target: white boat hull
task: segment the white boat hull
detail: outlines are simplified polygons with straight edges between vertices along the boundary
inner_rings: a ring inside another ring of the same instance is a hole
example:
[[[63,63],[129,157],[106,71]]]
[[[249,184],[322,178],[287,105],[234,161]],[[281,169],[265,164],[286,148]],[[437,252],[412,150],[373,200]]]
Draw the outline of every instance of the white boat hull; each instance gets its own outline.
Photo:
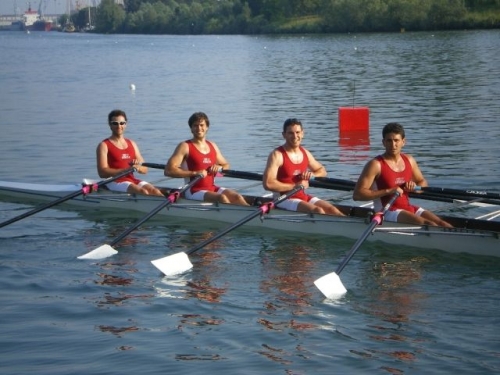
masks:
[[[477,255],[500,256],[500,242],[498,230],[451,229],[436,227],[424,227],[384,222],[368,239],[372,241],[382,241],[389,244],[427,249],[437,249],[453,253],[469,253]],[[283,231],[303,236],[311,235],[340,236],[356,240],[368,226],[368,218],[350,217],[335,217],[323,215],[309,215],[275,209],[262,218],[256,217],[244,225],[248,227]],[[257,208],[231,205],[221,205],[180,199],[167,209],[160,211],[157,215],[177,219],[184,219],[200,222],[217,221],[227,223],[235,223]],[[95,211],[120,211],[127,210],[148,213],[165,200],[159,197],[135,196],[102,190],[98,192],[79,196],[60,204],[67,206],[81,207]],[[17,202],[50,202],[81,189],[81,185],[50,185],[19,183],[0,181],[0,199]]]

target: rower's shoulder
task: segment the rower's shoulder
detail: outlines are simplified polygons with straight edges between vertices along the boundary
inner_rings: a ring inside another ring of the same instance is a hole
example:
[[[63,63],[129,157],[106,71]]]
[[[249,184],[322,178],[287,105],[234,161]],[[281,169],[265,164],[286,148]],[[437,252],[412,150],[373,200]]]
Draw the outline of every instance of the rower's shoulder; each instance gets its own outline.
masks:
[[[405,153],[401,153],[401,155],[404,159],[405,156],[408,160],[412,161],[415,161],[416,159],[410,154]]]
[[[107,149],[107,145],[109,141],[109,138],[106,138],[102,140],[98,143],[97,148],[97,150],[104,150],[102,149],[106,150]]]
[[[378,156],[373,158],[368,161],[365,165],[363,169],[362,174],[378,174],[381,170],[381,160],[380,155]]]

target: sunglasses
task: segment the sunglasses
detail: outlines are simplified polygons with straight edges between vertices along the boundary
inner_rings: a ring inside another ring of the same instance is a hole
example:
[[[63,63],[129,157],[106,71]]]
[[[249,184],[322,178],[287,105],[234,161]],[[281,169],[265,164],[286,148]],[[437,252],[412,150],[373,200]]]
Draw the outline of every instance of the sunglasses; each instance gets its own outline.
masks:
[[[122,121],[120,122],[116,121],[112,121],[111,120],[110,125],[116,126],[121,125],[126,125],[127,123],[126,121]]]

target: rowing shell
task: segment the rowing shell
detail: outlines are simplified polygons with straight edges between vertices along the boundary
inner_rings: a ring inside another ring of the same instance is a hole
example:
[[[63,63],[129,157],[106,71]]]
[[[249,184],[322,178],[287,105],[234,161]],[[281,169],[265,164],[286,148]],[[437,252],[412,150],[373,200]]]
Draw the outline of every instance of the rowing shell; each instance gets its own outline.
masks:
[[[429,249],[436,249],[454,253],[466,253],[500,257],[500,222],[450,217],[442,217],[457,227],[452,229],[437,227],[418,226],[385,222],[374,231],[367,240],[374,241],[382,241],[389,244]],[[308,235],[337,236],[357,239],[366,228],[371,210],[361,207],[339,206],[348,216],[338,217],[316,214],[304,214],[276,209],[272,214],[250,220],[245,226],[255,228],[277,230],[304,237]],[[170,217],[176,220],[185,219],[196,223],[216,221],[226,223],[233,223],[248,215],[256,207],[217,204],[179,199],[175,204],[157,214],[159,216]],[[160,197],[139,196],[103,190],[99,192],[77,197],[62,203],[66,207],[79,207],[101,212],[112,211],[133,211],[146,213],[151,211],[165,200]],[[22,203],[38,203],[52,200],[82,188],[81,184],[69,185],[51,185],[0,181],[0,200]]]

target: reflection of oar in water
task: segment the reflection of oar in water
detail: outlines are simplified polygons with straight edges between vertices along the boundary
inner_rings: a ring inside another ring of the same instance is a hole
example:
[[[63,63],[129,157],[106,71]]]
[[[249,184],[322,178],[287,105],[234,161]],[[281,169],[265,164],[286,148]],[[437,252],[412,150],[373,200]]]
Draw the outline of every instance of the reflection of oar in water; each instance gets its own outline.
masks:
[[[325,297],[330,298],[340,297],[347,292],[338,275],[339,275],[346,265],[366,239],[374,230],[376,226],[382,223],[384,215],[390,208],[399,195],[397,192],[385,206],[382,212],[375,214],[368,227],[363,233],[350,250],[338,267],[336,271],[323,276],[320,278],[314,281],[314,283],[318,289],[322,292]]]
[[[198,174],[195,178],[178,190],[172,193],[167,197],[166,201],[162,203],[129,228],[123,232],[109,244],[105,244],[85,254],[78,257],[78,259],[102,259],[113,255],[117,253],[117,250],[112,247],[123,239],[129,234],[160,211],[175,202],[182,193],[189,189],[204,176]]]
[[[102,180],[94,184],[84,184],[81,189],[48,203],[38,207],[30,211],[3,222],[0,224],[0,228],[1,228],[15,222],[57,205],[80,195],[92,193],[90,192],[95,191],[100,187],[103,186],[117,179],[135,171],[134,167],[125,170],[114,176],[104,180]]]
[[[166,275],[175,275],[186,271],[194,267],[187,256],[199,250],[233,230],[241,226],[256,217],[267,213],[277,205],[279,204],[304,188],[301,184],[287,193],[282,195],[271,202],[262,204],[260,207],[247,216],[241,219],[237,222],[208,239],[200,243],[186,252],[181,252],[151,261],[153,265]]]

